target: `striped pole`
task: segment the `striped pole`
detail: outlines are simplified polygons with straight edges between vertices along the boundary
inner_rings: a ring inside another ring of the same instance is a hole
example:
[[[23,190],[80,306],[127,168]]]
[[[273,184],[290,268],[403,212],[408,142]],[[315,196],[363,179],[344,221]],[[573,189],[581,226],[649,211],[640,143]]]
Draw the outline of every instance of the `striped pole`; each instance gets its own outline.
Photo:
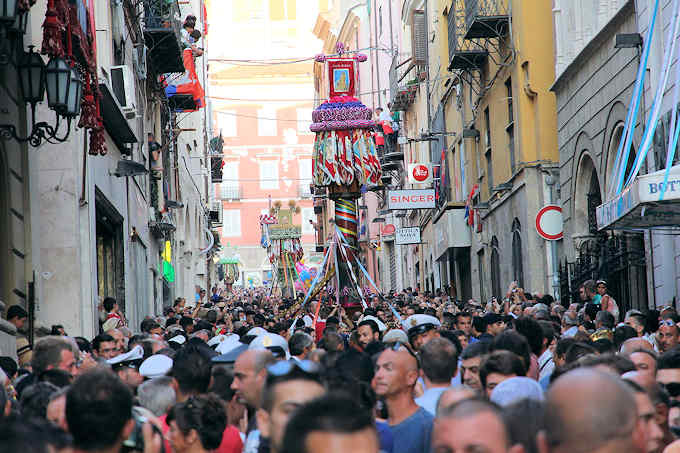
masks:
[[[335,223],[339,232],[350,247],[346,247],[347,257],[339,253],[340,243],[336,249],[336,254],[338,262],[338,266],[337,274],[339,287],[337,295],[345,308],[351,311],[362,308],[358,303],[359,299],[359,295],[352,278],[352,271],[350,267],[354,258],[354,254],[358,247],[358,217],[356,201],[350,198],[339,198],[335,200]]]

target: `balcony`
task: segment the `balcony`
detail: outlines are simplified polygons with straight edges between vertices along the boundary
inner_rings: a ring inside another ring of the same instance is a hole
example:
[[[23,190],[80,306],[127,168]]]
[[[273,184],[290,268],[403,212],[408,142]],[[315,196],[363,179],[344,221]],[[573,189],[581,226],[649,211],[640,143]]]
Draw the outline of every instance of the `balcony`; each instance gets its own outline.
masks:
[[[507,0],[466,0],[465,5],[465,18],[466,30],[465,39],[495,38],[506,35],[509,27],[509,14]]]
[[[148,50],[149,58],[156,73],[184,72],[185,68],[182,59],[182,48],[180,42],[180,12],[177,0],[144,0],[144,36]]]
[[[235,184],[220,184],[219,199],[223,201],[236,201],[241,200],[242,196],[243,190],[242,186]]]
[[[466,25],[467,11],[471,4],[477,5],[485,0],[470,0],[466,3],[462,0],[453,0],[448,15],[448,24],[449,64],[448,70],[477,70],[483,67],[488,57],[489,53],[487,49],[480,43],[467,39],[466,36],[468,30]],[[477,17],[471,12],[469,17]]]
[[[413,63],[413,59],[409,55],[401,54],[401,56],[394,56],[390,70],[390,89],[391,111],[406,111],[414,101],[419,87],[418,71],[419,67]]]

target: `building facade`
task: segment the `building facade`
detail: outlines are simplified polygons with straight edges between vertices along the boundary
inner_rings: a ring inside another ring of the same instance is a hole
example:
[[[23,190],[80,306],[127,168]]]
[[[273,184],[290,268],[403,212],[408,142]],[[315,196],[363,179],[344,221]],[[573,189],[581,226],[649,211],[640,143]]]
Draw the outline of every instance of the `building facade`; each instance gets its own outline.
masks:
[[[13,139],[1,141],[2,189],[0,241],[10,253],[0,271],[0,297],[11,305],[20,304],[29,310],[32,334],[35,327],[62,324],[69,334],[92,337],[99,332],[99,310],[104,297],[115,297],[131,326],[136,327],[145,316],[161,313],[163,306],[180,294],[193,299],[195,284],[208,285],[201,278],[207,255],[199,253],[207,246],[207,212],[197,207],[208,204],[209,164],[205,158],[191,167],[177,167],[189,143],[195,152],[207,156],[205,122],[197,112],[181,114],[166,93],[160,77],[187,72],[183,60],[179,18],[192,13],[202,17],[203,4],[199,1],[183,4],[150,0],[137,4],[126,1],[109,2],[93,0],[75,4],[65,1],[61,8],[73,8],[68,30],[73,33],[73,50],[64,47],[77,67],[84,84],[82,109],[70,124],[70,134],[65,138],[65,120],[54,138],[64,142],[37,146],[19,145]],[[31,45],[44,49],[43,35],[47,3],[38,3],[26,15],[26,33],[17,36],[18,50]],[[31,132],[30,108],[23,103],[15,82],[11,82],[15,101],[0,122],[14,124],[23,136]],[[174,264],[174,276],[164,275],[161,263],[166,241],[170,242],[173,257],[182,256],[191,247],[196,255],[191,267]],[[96,101],[97,134],[75,125],[94,114],[85,105]],[[37,103],[36,120],[54,124],[54,111],[42,103]],[[177,125],[181,115],[198,115],[191,128]],[[160,158],[154,163],[148,133],[159,146]],[[180,128],[185,128],[184,142],[175,140]],[[187,177],[193,171],[200,173],[201,164],[206,177],[197,176]],[[3,68],[9,80],[16,74]],[[183,288],[176,287],[176,281],[186,281]],[[94,96],[88,100],[88,88]]]

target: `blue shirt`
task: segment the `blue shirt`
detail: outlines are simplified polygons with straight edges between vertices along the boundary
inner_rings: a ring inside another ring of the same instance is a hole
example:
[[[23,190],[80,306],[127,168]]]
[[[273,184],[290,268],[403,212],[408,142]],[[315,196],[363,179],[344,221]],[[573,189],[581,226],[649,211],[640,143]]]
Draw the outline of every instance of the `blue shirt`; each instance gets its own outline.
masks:
[[[432,415],[434,416],[436,412],[436,407],[439,399],[442,393],[450,387],[437,387],[435,388],[430,388],[424,391],[424,394],[420,397],[416,398],[415,401],[419,406],[426,410]]]
[[[434,417],[423,408],[419,408],[415,413],[397,425],[390,425],[394,436],[394,444],[393,453],[425,453],[430,451],[430,441]]]
[[[376,421],[376,428],[379,439],[380,449],[380,453],[393,453],[394,437],[391,429],[388,424],[384,422]]]

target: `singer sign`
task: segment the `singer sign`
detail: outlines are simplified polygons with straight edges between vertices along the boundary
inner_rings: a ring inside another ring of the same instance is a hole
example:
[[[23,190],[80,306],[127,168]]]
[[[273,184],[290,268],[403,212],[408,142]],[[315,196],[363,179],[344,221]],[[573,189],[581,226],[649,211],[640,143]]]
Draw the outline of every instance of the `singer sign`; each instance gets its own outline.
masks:
[[[431,209],[435,208],[435,193],[434,189],[421,189],[419,190],[396,190],[388,191],[388,209],[393,210]]]
[[[408,178],[410,183],[415,184],[429,184],[432,180],[432,168],[430,164],[414,163],[416,164],[408,164]]]

